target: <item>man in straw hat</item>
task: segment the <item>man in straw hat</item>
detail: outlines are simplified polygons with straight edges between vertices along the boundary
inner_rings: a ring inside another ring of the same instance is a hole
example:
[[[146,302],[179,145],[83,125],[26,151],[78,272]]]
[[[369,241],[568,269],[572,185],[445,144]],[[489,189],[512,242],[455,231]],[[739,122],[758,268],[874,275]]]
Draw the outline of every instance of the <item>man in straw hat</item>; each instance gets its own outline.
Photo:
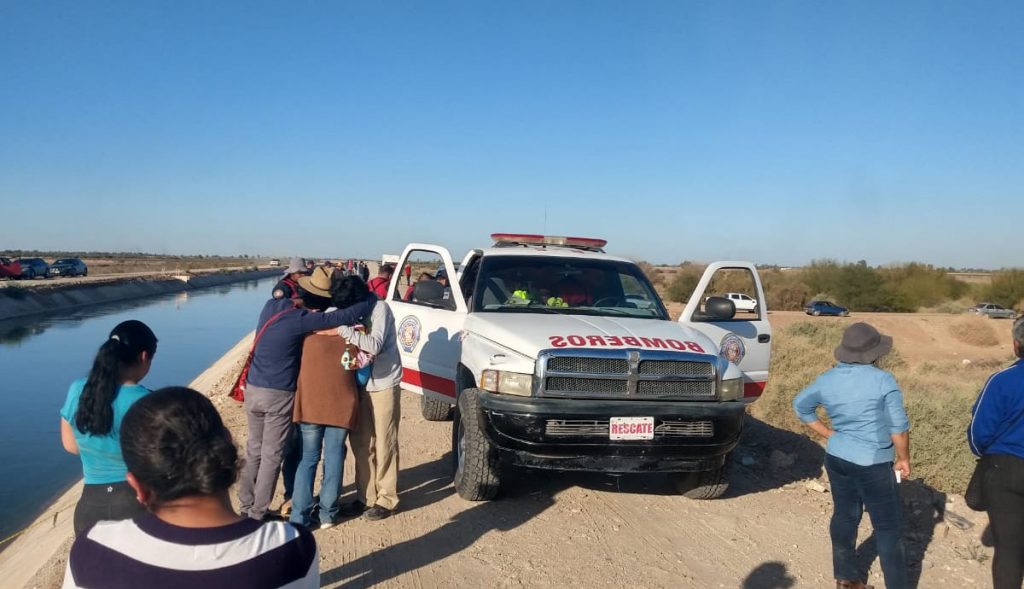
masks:
[[[834,507],[830,528],[833,551],[833,566],[838,588],[864,589],[870,587],[860,580],[855,552],[858,527],[865,508],[870,516],[886,588],[901,589],[908,586],[905,548],[902,539],[902,507],[897,483],[910,474],[909,449],[909,423],[903,404],[902,392],[892,374],[874,365],[892,349],[892,338],[881,334],[868,323],[854,323],[847,328],[834,354],[839,363],[824,373],[795,397],[793,405],[798,417],[814,431],[827,438],[825,466],[830,481]],[[815,411],[823,406],[831,420],[831,428],[820,422]]]
[[[257,520],[264,517],[272,500],[285,449],[292,429],[292,413],[304,337],[311,332],[359,323],[369,314],[377,298],[369,294],[366,300],[346,308],[324,313],[308,311],[287,298],[272,298],[265,304],[258,321],[257,332],[262,334],[255,346],[254,353],[248,376],[244,403],[248,422],[248,436],[245,462],[239,481],[239,500],[242,513]],[[330,297],[331,270],[319,266],[310,276],[299,277],[300,296]]]

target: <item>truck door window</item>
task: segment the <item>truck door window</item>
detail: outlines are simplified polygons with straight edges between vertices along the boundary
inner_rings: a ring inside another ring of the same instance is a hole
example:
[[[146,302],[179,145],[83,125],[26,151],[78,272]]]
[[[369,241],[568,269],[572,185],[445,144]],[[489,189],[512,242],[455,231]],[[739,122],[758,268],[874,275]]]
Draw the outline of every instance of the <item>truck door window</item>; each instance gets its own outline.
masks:
[[[704,314],[706,301],[711,297],[719,297],[728,299],[734,303],[736,311],[733,321],[747,321],[760,319],[763,308],[763,302],[757,299],[757,284],[752,272],[745,268],[720,268],[714,274],[706,289],[700,293],[695,293],[694,296],[699,296],[700,306],[693,319],[695,321],[705,321],[710,320],[699,317]]]
[[[394,300],[402,301],[425,306],[449,310],[455,310],[455,302],[453,298],[449,279],[441,256],[434,252],[417,250],[410,253],[407,261],[411,266],[411,284],[405,284],[404,276],[395,276],[399,281],[399,287],[395,291]]]

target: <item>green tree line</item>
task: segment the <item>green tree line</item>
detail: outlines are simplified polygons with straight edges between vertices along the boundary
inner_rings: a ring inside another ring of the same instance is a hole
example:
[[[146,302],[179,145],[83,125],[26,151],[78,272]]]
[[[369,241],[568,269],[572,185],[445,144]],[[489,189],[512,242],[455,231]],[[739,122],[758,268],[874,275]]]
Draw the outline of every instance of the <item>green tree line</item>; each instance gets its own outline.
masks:
[[[953,277],[947,269],[915,262],[881,267],[870,266],[864,261],[845,263],[832,260],[816,260],[806,267],[797,269],[763,268],[759,270],[770,310],[800,310],[810,300],[826,299],[855,311],[911,312],[926,308],[939,308],[969,301],[998,303],[1009,308],[1024,308],[1024,269],[1008,269],[994,272],[991,284],[968,284]],[[642,266],[656,285],[662,286],[666,299],[684,303],[693,292],[704,270],[703,266],[684,261],[668,281],[649,264]],[[749,280],[744,284],[738,275],[735,284],[714,283],[715,292],[744,292],[749,290]]]

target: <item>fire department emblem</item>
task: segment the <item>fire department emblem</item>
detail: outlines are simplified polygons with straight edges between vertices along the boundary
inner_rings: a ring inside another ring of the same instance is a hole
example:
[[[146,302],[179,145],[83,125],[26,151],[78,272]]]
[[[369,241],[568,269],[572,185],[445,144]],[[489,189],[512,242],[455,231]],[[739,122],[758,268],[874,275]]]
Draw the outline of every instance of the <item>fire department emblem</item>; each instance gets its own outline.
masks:
[[[405,352],[412,353],[419,341],[421,332],[421,325],[417,317],[411,316],[407,316],[400,322],[397,335],[398,343]]]
[[[729,333],[722,339],[720,347],[720,355],[732,363],[738,365],[743,359],[745,355],[745,347],[742,339],[733,333]]]

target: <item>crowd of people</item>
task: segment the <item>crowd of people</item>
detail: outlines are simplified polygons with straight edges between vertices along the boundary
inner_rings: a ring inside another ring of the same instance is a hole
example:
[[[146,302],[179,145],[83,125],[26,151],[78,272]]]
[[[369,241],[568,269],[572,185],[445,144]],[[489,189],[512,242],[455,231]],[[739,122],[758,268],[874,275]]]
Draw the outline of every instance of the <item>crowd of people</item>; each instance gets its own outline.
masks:
[[[158,338],[146,324],[133,320],[117,324],[100,347],[88,376],[72,383],[61,411],[61,439],[66,450],[81,457],[85,485],[74,514],[75,539],[67,565],[64,587],[180,586],[315,587],[319,585],[319,556],[311,530],[330,528],[349,516],[377,520],[391,516],[398,506],[400,391],[402,371],[392,312],[378,291],[395,276],[395,267],[385,265],[368,285],[357,265],[340,269],[292,260],[260,313],[244,397],[248,436],[243,460],[213,403],[196,391],[175,386],[151,392],[141,385],[155,357]],[[834,575],[838,588],[864,589],[855,554],[857,531],[865,509],[870,516],[886,588],[898,589],[909,586],[899,482],[911,475],[909,421],[895,376],[878,366],[894,342],[865,322],[848,326],[835,352],[836,364],[794,397],[793,410],[808,427],[827,439],[824,467],[830,479],[834,507],[830,527]],[[1019,589],[1024,579],[1024,425],[1024,359],[988,379],[976,401],[968,434],[971,449],[985,466],[982,493],[996,542],[992,570],[995,589]],[[352,502],[340,504],[347,441],[355,460],[356,494]],[[1024,358],[1024,318],[1012,327],[1014,354]],[[276,512],[270,509],[280,475],[284,474],[285,502]],[[238,482],[239,513],[233,510],[228,492]],[[314,492],[315,474],[323,464],[319,493]],[[828,414],[827,424],[818,417],[820,407]],[[419,282],[439,279],[425,272]]]

